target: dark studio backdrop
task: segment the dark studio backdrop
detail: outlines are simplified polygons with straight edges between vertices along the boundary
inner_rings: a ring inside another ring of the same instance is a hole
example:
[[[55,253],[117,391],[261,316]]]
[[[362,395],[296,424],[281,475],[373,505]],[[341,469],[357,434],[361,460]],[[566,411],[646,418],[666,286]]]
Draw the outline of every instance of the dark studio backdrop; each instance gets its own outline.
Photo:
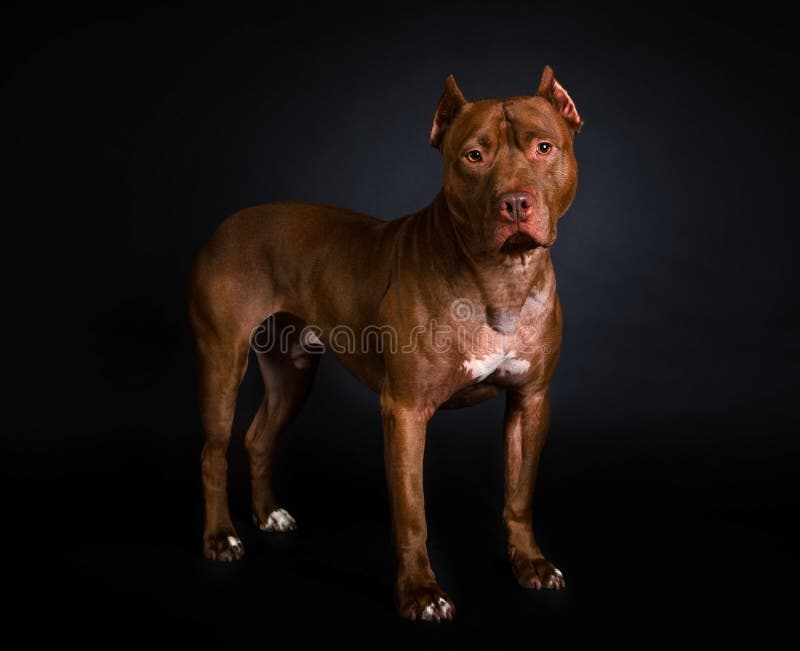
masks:
[[[579,9],[570,3],[464,3],[387,9],[309,6],[237,13],[171,8],[114,13],[9,11],[2,27],[4,142],[6,387],[2,446],[4,585],[13,602],[6,624],[28,638],[108,643],[156,641],[277,644],[286,637],[317,644],[428,645],[614,643],[652,646],[770,639],[786,629],[795,607],[796,566],[788,526],[796,516],[798,326],[796,164],[793,48],[788,18],[760,3],[743,12],[727,6]],[[543,550],[566,573],[566,592],[535,595],[516,586],[506,559],[500,516],[502,496],[502,397],[472,409],[436,414],[429,430],[425,475],[431,557],[440,581],[456,602],[458,618],[449,626],[411,625],[395,617],[392,601],[393,570],[377,399],[326,356],[307,406],[282,439],[277,477],[279,497],[301,526],[295,536],[260,535],[250,523],[247,467],[241,439],[262,391],[255,371],[244,382],[230,456],[232,513],[248,554],[239,565],[216,565],[202,558],[199,459],[201,444],[184,290],[190,260],[223,218],[241,207],[283,198],[341,204],[386,219],[416,211],[440,188],[440,157],[427,143],[434,106],[451,71],[468,98],[534,93],[544,64],[551,64],[587,122],[575,143],[582,177],[553,253],[566,322],[564,350],[552,391],[553,424],[542,462],[534,515]]]

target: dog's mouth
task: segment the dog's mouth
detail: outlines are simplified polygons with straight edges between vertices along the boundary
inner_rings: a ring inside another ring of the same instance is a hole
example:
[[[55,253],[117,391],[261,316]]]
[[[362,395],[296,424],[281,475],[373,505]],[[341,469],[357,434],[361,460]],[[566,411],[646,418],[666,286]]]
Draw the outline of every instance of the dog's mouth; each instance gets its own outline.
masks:
[[[542,246],[534,240],[531,236],[526,233],[520,231],[513,234],[507,238],[501,247],[500,251],[501,253],[510,255],[517,254]]]

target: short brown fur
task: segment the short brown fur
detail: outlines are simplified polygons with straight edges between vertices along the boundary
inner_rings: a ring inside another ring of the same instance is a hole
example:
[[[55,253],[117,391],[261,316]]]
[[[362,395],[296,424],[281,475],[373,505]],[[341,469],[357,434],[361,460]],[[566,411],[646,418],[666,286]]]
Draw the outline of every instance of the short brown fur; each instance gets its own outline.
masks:
[[[201,462],[205,507],[204,552],[211,559],[234,561],[244,553],[228,512],[226,455],[239,387],[246,369],[253,329],[276,313],[283,324],[318,326],[319,339],[328,346],[333,327],[344,324],[357,333],[370,326],[391,326],[399,342],[418,342],[413,351],[375,346],[335,355],[354,376],[379,393],[384,427],[385,461],[398,566],[395,597],[401,616],[441,621],[454,616],[452,601],[438,585],[427,554],[422,472],[427,421],[438,408],[469,406],[505,390],[507,397],[504,425],[506,458],[504,518],[511,564],[518,581],[526,587],[559,589],[565,585],[561,573],[544,557],[533,536],[531,505],[539,458],[549,424],[548,386],[557,364],[563,323],[549,250],[556,238],[558,221],[573,201],[578,180],[572,138],[583,124],[571,99],[546,66],[537,96],[467,102],[450,76],[434,119],[430,142],[441,150],[444,164],[443,188],[430,205],[419,212],[388,223],[340,208],[302,203],[274,203],[244,210],[226,220],[196,258],[189,287],[190,316],[196,339],[201,417],[206,439]],[[311,385],[318,357],[300,349],[296,333],[291,354],[273,350],[257,354],[265,388],[264,400],[245,437],[251,468],[254,521],[263,526],[278,506],[271,488],[271,463],[278,434],[299,409]],[[426,336],[414,338],[414,328],[435,322],[482,343],[470,350],[440,348]],[[509,346],[521,336],[528,344],[523,353]],[[486,360],[503,360],[493,371]],[[453,306],[468,307],[464,315]]]

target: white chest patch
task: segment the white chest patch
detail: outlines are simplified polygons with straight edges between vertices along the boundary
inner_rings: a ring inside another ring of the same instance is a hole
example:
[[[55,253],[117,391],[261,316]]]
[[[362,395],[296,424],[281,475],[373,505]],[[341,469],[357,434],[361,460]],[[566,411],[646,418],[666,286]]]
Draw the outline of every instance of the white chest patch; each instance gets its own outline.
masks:
[[[507,352],[490,353],[482,356],[469,357],[462,362],[462,368],[471,378],[477,381],[482,381],[495,372],[506,373],[514,375],[525,373],[530,368],[530,361],[523,359],[515,359],[516,355],[516,351],[512,350]]]

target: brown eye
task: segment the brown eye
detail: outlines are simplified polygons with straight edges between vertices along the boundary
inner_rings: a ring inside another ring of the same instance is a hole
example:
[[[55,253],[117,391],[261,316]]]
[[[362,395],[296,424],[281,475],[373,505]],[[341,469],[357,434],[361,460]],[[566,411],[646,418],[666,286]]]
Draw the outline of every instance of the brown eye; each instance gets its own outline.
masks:
[[[473,163],[476,163],[482,161],[482,155],[480,151],[476,150],[470,150],[466,155],[467,160]]]
[[[553,147],[551,143],[543,141],[538,143],[536,149],[539,154],[546,155],[552,151]]]

